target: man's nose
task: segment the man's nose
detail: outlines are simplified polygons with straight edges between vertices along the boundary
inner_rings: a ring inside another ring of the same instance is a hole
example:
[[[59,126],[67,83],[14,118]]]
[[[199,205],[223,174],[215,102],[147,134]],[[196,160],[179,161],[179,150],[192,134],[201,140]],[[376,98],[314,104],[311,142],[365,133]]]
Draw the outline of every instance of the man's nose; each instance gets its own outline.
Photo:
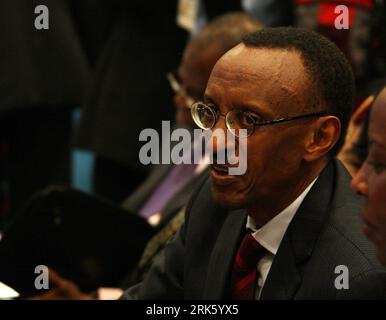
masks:
[[[217,122],[213,125],[215,126],[211,129],[211,133],[210,146],[212,149],[214,154],[218,152],[218,151],[222,149],[227,149],[225,148],[226,144],[226,136],[227,130],[224,117],[220,115],[217,119]]]
[[[369,195],[368,194],[368,186],[366,178],[366,172],[365,165],[362,165],[362,166],[353,179],[351,183],[351,187],[353,191],[357,194],[365,196]]]
[[[233,135],[231,131],[229,131],[226,125],[225,117],[224,115],[220,115],[215,125],[211,130],[210,146],[213,150],[213,154],[221,154],[221,152],[224,152],[227,158],[229,156],[228,149],[235,150],[237,151],[238,145],[238,138]],[[238,153],[236,151],[235,155]]]

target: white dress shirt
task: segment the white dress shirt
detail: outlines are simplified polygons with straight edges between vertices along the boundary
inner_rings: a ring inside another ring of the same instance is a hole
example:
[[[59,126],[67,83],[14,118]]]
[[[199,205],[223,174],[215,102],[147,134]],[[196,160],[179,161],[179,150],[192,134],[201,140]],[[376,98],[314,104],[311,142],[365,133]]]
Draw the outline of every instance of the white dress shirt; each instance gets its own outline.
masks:
[[[246,228],[253,231],[252,235],[258,243],[264,247],[268,251],[258,263],[257,267],[258,277],[256,289],[256,297],[258,300],[263,287],[271,267],[274,257],[275,256],[286,231],[288,226],[299,208],[304,199],[316,181],[317,177],[303,192],[300,196],[287,207],[263,226],[259,229],[256,229],[256,223],[249,215],[247,218],[247,223]]]

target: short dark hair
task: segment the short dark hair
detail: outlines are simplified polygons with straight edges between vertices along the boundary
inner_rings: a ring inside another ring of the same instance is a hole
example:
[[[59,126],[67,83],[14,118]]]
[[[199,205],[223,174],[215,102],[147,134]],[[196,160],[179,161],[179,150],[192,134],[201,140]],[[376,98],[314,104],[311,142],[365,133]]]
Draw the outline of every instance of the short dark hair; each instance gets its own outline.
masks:
[[[328,113],[334,115],[340,119],[342,131],[339,139],[336,144],[330,151],[330,155],[334,156],[337,155],[344,142],[350,117],[352,110],[355,91],[355,85],[353,73],[349,63],[343,54],[333,43],[323,36],[315,32],[304,29],[291,27],[281,27],[277,28],[267,28],[257,32],[247,35],[243,39],[243,43],[248,47],[254,47],[278,49],[294,50],[300,53],[304,66],[314,84],[310,90],[316,90],[309,97],[317,95],[325,105]],[[310,101],[309,107],[316,108],[315,103]]]

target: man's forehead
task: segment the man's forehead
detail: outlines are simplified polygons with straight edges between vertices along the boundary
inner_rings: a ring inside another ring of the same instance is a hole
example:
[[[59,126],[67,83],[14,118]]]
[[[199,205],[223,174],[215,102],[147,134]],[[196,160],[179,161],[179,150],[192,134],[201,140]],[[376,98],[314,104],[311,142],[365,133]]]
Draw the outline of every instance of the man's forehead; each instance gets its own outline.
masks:
[[[243,51],[247,48],[242,42],[231,49],[226,53],[225,52],[224,57],[231,56],[238,56]]]
[[[224,85],[234,87],[244,86],[253,87],[258,87],[260,92],[265,89],[271,95],[278,95],[277,99],[282,99],[295,98],[300,105],[300,96],[308,87],[310,80],[307,72],[304,67],[303,62],[299,53],[295,51],[291,51],[283,49],[260,48],[250,47],[240,44],[229,51],[218,61],[211,75],[208,85],[208,89],[213,85]]]
[[[300,54],[295,51],[290,51],[282,49],[258,48],[250,47],[240,44],[226,53],[217,63],[210,77],[205,94],[208,99],[215,99],[217,104],[224,100],[229,100],[228,103],[238,103],[239,99],[257,102],[271,110],[273,105],[275,109],[282,108],[284,112],[288,112],[290,108],[303,109],[309,96],[307,90],[309,82],[308,74],[305,70]]]
[[[221,59],[238,59],[236,58],[243,59],[248,58],[252,59],[268,55],[274,55],[295,57],[300,57],[300,52],[291,49],[283,48],[278,48],[280,47],[274,48],[267,47],[261,46],[263,47],[248,46],[243,43],[240,43],[225,53]]]
[[[288,50],[280,48],[267,48],[261,47],[261,48],[246,46],[242,43],[233,48],[220,58],[216,65],[214,71],[218,71],[223,68],[230,69],[228,68],[235,69],[248,74],[253,74],[257,72],[261,72],[262,68],[269,77],[269,73],[282,74],[289,74],[294,73],[298,74],[304,69],[303,62],[299,53],[293,50]]]

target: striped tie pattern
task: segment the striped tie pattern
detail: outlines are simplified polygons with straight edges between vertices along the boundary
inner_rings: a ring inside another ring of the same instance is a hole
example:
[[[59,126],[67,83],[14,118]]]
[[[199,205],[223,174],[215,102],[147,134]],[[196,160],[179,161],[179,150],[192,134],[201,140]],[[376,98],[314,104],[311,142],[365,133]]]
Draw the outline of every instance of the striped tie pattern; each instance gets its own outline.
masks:
[[[231,280],[231,285],[230,298],[234,300],[251,300],[255,299],[255,294],[257,275],[257,264],[267,251],[255,240],[251,234],[246,234],[243,239],[237,253],[233,269]]]

